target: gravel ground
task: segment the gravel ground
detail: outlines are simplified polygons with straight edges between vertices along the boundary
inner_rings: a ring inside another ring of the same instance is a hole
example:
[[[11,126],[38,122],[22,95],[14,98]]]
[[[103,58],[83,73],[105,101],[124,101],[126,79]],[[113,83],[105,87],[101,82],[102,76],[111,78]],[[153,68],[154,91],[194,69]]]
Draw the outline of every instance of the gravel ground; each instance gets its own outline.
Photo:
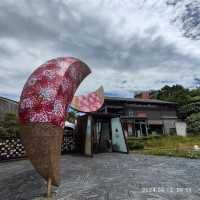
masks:
[[[149,156],[129,154],[106,153],[108,154],[98,154],[91,158],[74,155],[68,155],[62,156],[61,165],[61,185],[57,188],[53,188],[54,192],[54,199],[59,200],[84,200],[88,199],[109,200],[190,200],[200,200],[200,175],[199,171],[200,167],[200,160],[195,160],[180,158]],[[38,199],[39,196],[43,196],[46,189],[46,185],[42,178],[37,174],[28,160],[22,160],[20,161],[13,161],[0,163],[0,200],[25,200]]]

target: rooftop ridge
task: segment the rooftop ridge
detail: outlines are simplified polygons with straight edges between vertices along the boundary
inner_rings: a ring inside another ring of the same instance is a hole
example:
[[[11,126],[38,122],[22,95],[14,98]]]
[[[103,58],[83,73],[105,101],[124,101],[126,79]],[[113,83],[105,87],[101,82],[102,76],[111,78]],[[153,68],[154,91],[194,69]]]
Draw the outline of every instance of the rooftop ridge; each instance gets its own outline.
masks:
[[[149,99],[133,98],[117,97],[107,96],[103,97],[108,100],[113,100],[124,101],[135,102],[152,103],[168,104],[172,104],[176,105],[178,103],[174,102],[166,101],[155,99]]]
[[[2,96],[0,96],[0,100],[9,101],[13,102],[17,104],[18,104],[18,102],[12,99],[7,98]]]

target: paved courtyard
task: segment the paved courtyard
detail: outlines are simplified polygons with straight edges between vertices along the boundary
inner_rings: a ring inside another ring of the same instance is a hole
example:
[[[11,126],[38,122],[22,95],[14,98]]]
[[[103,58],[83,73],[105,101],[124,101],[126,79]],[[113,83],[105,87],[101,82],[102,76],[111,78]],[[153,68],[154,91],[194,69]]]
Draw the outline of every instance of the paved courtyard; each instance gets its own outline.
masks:
[[[62,180],[59,188],[54,187],[54,199],[59,200],[84,200],[88,199],[107,200],[174,200],[200,200],[200,160],[192,160],[188,159],[138,155],[128,154],[106,153],[108,154],[100,154],[96,155],[92,158],[68,155],[62,156],[61,165],[61,174]],[[46,189],[46,185],[42,178],[37,174],[28,160],[22,160],[20,161],[16,161],[0,163],[0,200],[31,200],[43,195]]]

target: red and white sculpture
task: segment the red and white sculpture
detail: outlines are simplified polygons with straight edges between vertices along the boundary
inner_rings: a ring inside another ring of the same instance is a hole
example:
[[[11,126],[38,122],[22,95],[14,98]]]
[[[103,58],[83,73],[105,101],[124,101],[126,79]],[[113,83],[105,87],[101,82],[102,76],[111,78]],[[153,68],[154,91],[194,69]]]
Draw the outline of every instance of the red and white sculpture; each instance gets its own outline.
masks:
[[[78,59],[70,57],[60,57],[48,61],[37,68],[28,79],[23,89],[20,100],[19,107],[19,118],[21,125],[21,139],[27,153],[33,165],[36,169],[50,184],[57,185],[59,184],[59,165],[61,146],[63,134],[64,123],[68,108],[70,105],[77,88],[85,77],[91,72],[88,66]],[[80,101],[85,97],[80,97],[79,101],[82,102],[79,108],[83,111],[94,111],[100,108],[102,104],[102,87],[100,96],[96,95],[98,93],[91,94],[91,98],[86,98],[88,101],[87,108],[82,106],[84,101]],[[90,101],[93,96],[95,100]],[[88,104],[94,104],[91,106]]]
[[[45,63],[35,70],[28,79],[23,89],[20,100],[19,109],[19,119],[22,124],[29,122],[37,123],[38,122],[48,122],[63,128],[64,126],[65,113],[67,109],[71,102],[75,92],[79,85],[86,76],[91,72],[88,66],[79,60],[74,58],[70,58],[60,57],[62,58],[53,59]]]

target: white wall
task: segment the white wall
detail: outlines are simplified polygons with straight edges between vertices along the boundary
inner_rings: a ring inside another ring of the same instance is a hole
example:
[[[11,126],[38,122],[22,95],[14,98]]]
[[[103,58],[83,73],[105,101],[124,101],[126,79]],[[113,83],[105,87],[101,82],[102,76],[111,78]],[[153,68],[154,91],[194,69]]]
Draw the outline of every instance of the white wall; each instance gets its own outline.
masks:
[[[176,128],[176,131],[177,135],[182,136],[186,136],[187,134],[186,129],[187,131],[187,126],[185,122],[176,122],[175,124]]]

